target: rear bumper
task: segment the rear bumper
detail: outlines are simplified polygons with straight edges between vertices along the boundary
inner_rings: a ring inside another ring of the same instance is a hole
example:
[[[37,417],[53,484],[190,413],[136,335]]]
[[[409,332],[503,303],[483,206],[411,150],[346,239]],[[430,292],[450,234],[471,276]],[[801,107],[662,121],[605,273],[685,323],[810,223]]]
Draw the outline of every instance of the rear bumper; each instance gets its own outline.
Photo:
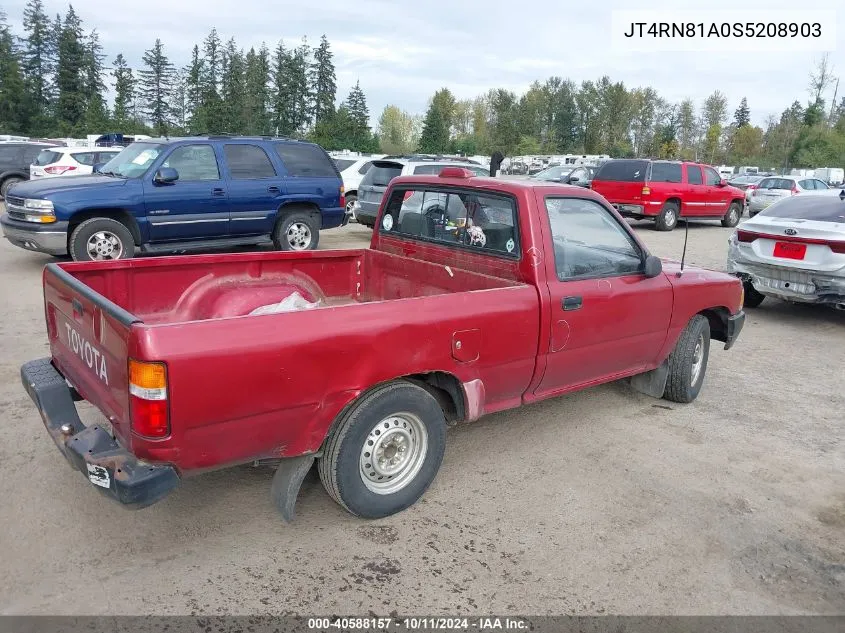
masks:
[[[154,465],[143,462],[119,445],[109,432],[100,426],[86,427],[78,417],[69,386],[52,364],[50,358],[29,361],[21,367],[21,378],[24,387],[38,409],[47,430],[54,442],[73,468],[82,472],[99,492],[124,506],[134,509],[146,507],[162,499],[180,483],[180,477],[171,465]]]
[[[67,255],[67,222],[57,222],[53,224],[45,225],[32,224],[11,220],[5,213],[0,219],[0,224],[5,238],[9,240],[14,245],[24,249],[56,255]]]
[[[845,277],[829,275],[807,270],[799,270],[761,264],[752,264],[738,258],[738,252],[735,244],[729,241],[729,253],[727,265],[727,271],[749,284],[759,293],[788,301],[803,303],[831,304],[836,305],[845,303]]]

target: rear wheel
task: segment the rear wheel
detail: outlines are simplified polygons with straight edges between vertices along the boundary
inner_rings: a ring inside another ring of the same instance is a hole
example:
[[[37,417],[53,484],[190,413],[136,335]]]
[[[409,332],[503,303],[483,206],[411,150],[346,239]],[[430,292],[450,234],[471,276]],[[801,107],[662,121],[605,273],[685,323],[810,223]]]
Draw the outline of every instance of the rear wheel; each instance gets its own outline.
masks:
[[[22,182],[23,178],[12,176],[3,181],[0,187],[0,195],[5,199],[7,193],[10,188],[18,183]]]
[[[737,226],[741,218],[743,210],[739,202],[732,202],[729,207],[727,212],[721,222],[723,227],[727,227],[731,228]]]
[[[276,224],[272,238],[276,248],[285,251],[294,251],[313,250],[317,248],[319,240],[319,227],[317,221],[312,214],[304,211],[294,211],[282,217]]]
[[[679,205],[675,202],[666,202],[663,206],[655,221],[655,228],[659,231],[671,231],[676,227],[679,215]]]
[[[710,327],[707,318],[699,314],[692,318],[682,333],[668,360],[669,370],[666,386],[663,397],[668,400],[680,403],[690,403],[698,396],[702,386],[709,356],[710,342]]]
[[[765,295],[757,291],[749,281],[743,281],[744,295],[743,307],[756,308],[761,304],[765,298]]]
[[[398,381],[379,387],[355,404],[331,433],[317,465],[322,483],[332,498],[352,514],[367,518],[381,518],[404,510],[419,499],[433,480],[441,464],[445,448],[445,418],[442,410],[433,396],[421,387],[404,381]]]
[[[72,258],[77,261],[105,261],[130,258],[134,257],[135,243],[130,230],[121,222],[112,218],[91,218],[80,223],[72,232],[69,242],[69,252]]]
[[[354,207],[358,197],[354,194],[346,195],[346,212],[350,219],[355,219]]]

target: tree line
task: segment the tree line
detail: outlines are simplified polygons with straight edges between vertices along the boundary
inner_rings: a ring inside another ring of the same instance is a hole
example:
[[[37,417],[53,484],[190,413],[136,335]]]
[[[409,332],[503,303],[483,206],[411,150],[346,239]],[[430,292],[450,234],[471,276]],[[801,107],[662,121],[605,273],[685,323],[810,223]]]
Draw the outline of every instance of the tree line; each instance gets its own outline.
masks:
[[[235,134],[273,134],[314,140],[327,149],[393,153],[410,152],[519,155],[565,153],[608,154],[615,157],[644,156],[691,159],[717,164],[752,164],[774,168],[845,165],[845,98],[836,101],[838,82],[825,55],[810,74],[808,101],[795,100],[779,117],[770,117],[763,126],[752,125],[748,100],[744,96],[731,116],[727,97],[717,89],[698,106],[691,98],[673,104],[651,87],[630,87],[607,76],[579,83],[557,76],[533,83],[523,95],[499,87],[472,99],[459,99],[446,87],[434,93],[424,116],[415,116],[394,105],[385,106],[374,134],[370,128],[366,96],[358,83],[338,106],[336,76],[330,43],[324,35],[314,47],[304,37],[298,45],[280,41],[272,49],[265,44],[244,51],[233,38],[224,42],[215,28],[193,48],[189,63],[181,68],[172,63],[160,38],[143,54],[141,66],[133,69],[120,51],[108,65],[96,28],[87,31],[71,4],[64,15],[48,16],[42,0],[28,0],[23,13],[23,34],[14,35],[0,10],[0,132],[41,137],[66,137],[109,131],[163,135],[228,133]],[[114,96],[110,105],[107,101],[108,83]]]

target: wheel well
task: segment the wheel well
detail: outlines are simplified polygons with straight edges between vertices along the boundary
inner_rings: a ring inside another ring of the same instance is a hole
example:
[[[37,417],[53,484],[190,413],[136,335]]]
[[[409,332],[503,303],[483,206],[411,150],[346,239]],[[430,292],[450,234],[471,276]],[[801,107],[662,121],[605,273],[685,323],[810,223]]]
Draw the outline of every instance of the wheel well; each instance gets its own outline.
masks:
[[[309,214],[317,220],[318,227],[321,228],[321,222],[322,218],[319,207],[315,203],[292,202],[280,205],[277,215],[277,224],[290,214],[297,212],[304,212]]]
[[[667,203],[671,203],[673,202],[677,204],[679,209],[681,208],[682,204],[680,198],[674,197],[670,198],[669,198],[664,202],[664,206]]]
[[[345,192],[345,195],[348,196],[355,196],[357,199],[357,189],[355,189]]]
[[[458,422],[466,419],[466,406],[461,382],[453,375],[446,372],[436,371],[432,372],[405,376],[406,379],[426,389],[438,402],[444,412],[447,422]]]
[[[737,203],[741,206],[743,206],[746,202],[744,197],[742,198],[733,198],[730,203]]]
[[[727,342],[727,322],[731,312],[726,307],[714,307],[703,310],[699,313],[707,318],[710,326],[710,339],[717,340],[723,342]]]
[[[80,212],[73,215],[69,221],[68,232],[68,240],[76,227],[83,222],[90,219],[99,217],[113,219],[118,221],[125,225],[129,230],[136,245],[140,245],[142,241],[139,228],[136,219],[130,213],[123,209],[99,209]]]

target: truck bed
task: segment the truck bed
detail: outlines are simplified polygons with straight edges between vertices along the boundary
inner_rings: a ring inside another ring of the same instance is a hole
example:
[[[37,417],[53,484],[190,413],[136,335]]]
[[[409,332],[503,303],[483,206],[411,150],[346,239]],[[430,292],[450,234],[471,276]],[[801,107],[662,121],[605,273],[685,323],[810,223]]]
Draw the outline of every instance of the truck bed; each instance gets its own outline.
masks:
[[[115,262],[110,268],[84,263],[59,266],[78,281],[132,315],[138,321],[150,326],[246,316],[255,308],[278,302],[296,290],[310,302],[319,301],[322,309],[350,304],[414,298],[450,293],[474,291],[520,285],[515,282],[418,260],[367,249],[365,250],[318,252],[314,254],[262,254],[232,255],[216,259],[212,268],[205,257],[144,259]]]
[[[53,364],[81,395],[104,413],[117,441],[144,461],[174,465],[182,473],[256,459],[298,455],[318,449],[333,419],[364,389],[399,376],[442,372],[475,389],[473,416],[519,404],[535,370],[539,332],[539,297],[535,286],[375,250],[209,255],[47,265],[44,275],[45,306]],[[133,434],[129,420],[128,359],[166,362],[171,436],[153,440]],[[309,300],[322,301],[315,310],[248,317],[253,308],[278,302],[295,290]]]

